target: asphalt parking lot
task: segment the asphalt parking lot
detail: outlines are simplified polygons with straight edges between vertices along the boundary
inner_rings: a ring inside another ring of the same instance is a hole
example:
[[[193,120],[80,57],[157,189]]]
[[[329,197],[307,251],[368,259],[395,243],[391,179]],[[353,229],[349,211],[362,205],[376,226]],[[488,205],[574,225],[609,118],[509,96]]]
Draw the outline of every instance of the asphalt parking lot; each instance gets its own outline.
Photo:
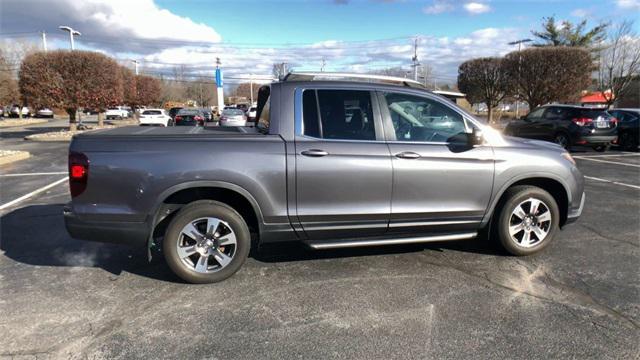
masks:
[[[638,358],[640,353],[640,154],[613,150],[604,154],[577,150],[574,155],[586,178],[587,205],[578,223],[566,227],[546,250],[535,256],[520,258],[505,256],[490,244],[478,241],[366,249],[312,252],[292,243],[268,248],[249,259],[243,269],[227,281],[212,285],[189,285],[181,283],[157,257],[149,265],[145,251],[114,245],[77,241],[66,235],[61,208],[70,198],[64,182],[0,211],[0,358],[174,358],[241,359],[256,358],[351,359],[484,358]],[[67,143],[32,143],[22,140],[23,135],[55,128],[57,122],[43,125],[2,130],[2,148],[31,151],[31,159],[0,167],[0,204],[5,204],[28,193],[65,178]]]

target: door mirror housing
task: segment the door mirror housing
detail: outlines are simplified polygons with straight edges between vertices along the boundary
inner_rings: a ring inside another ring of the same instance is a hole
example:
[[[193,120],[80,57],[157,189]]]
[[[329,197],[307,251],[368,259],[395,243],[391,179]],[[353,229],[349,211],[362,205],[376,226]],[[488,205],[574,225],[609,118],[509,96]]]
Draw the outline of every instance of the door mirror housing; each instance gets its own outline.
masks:
[[[471,133],[468,133],[468,144],[471,146],[480,145],[484,142],[483,131],[474,127],[473,126]]]

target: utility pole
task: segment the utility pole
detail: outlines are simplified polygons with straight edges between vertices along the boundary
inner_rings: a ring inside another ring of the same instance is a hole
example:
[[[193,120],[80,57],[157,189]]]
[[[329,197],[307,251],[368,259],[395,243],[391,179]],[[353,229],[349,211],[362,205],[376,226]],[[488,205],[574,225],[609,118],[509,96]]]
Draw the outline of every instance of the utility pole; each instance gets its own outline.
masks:
[[[69,32],[70,40],[70,44],[71,50],[75,50],[74,43],[74,35],[82,36],[80,35],[82,34],[78,31],[68,26],[59,26],[59,29],[65,31]]]
[[[41,34],[42,40],[42,44],[44,53],[45,52],[47,52],[47,45],[46,38],[46,34],[43,30]]]
[[[253,104],[253,74],[250,74],[250,106],[254,105]]]
[[[414,56],[412,57],[413,65],[412,64],[413,70],[414,80],[417,81],[418,77],[418,68],[420,65],[418,61],[418,57],[417,53],[418,47],[418,39],[417,37],[414,41]]]
[[[137,60],[132,60],[132,61],[135,65],[135,75],[138,76],[139,74],[138,67],[139,61]]]
[[[325,66],[326,66],[326,62],[324,58],[322,59],[322,63],[320,71],[323,72],[324,72]]]
[[[516,99],[515,118],[518,119],[519,114],[519,105],[520,99],[519,88],[521,73],[521,54],[522,44],[525,43],[531,42],[534,40],[526,38],[528,39],[523,39],[507,43],[509,44],[507,45],[518,45],[518,79],[516,89],[517,87]]]

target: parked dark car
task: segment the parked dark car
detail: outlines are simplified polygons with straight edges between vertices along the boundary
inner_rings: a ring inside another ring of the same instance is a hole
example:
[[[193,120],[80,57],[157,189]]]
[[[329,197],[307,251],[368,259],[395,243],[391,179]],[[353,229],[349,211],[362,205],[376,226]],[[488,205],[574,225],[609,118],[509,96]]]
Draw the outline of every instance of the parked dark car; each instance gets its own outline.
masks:
[[[591,147],[597,151],[606,151],[612,142],[616,141],[618,136],[617,127],[617,119],[605,110],[571,105],[547,105],[537,108],[521,119],[510,122],[504,130],[505,134],[519,137],[549,141],[557,143],[567,149],[577,145]]]
[[[174,107],[169,110],[169,116],[173,119],[175,120],[175,117],[178,112],[182,109],[184,108],[180,107]]]
[[[618,143],[624,150],[631,151],[638,151],[640,132],[639,124],[640,122],[640,109],[615,109],[608,112],[618,119]]]
[[[199,109],[201,110],[204,116],[205,120],[205,122],[212,122],[213,120],[213,115],[211,110],[207,108],[203,108]]]
[[[569,153],[556,144],[502,136],[450,101],[423,88],[421,84],[404,78],[372,76],[361,82],[347,81],[329,73],[290,74],[282,81],[263,86],[258,93],[257,127],[127,127],[76,134],[70,145],[69,164],[71,202],[64,208],[66,226],[73,238],[124,243],[148,248],[151,254],[159,247],[169,267],[185,281],[200,283],[222,281],[236,272],[244,264],[251,247],[277,242],[299,241],[316,250],[368,246],[468,240],[489,229],[506,251],[514,255],[530,255],[548,246],[561,227],[578,219],[585,204],[583,177]]]
[[[179,110],[174,118],[174,126],[204,126],[205,116],[202,110],[193,108],[184,108]]]

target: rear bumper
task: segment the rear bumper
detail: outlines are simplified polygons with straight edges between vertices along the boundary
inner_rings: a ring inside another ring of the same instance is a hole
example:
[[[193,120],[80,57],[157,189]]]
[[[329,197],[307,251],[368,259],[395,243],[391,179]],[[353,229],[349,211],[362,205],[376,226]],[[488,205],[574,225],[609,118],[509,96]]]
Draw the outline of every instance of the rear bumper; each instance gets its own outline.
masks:
[[[147,224],[143,222],[122,222],[100,221],[88,221],[80,220],[77,215],[73,213],[71,206],[68,204],[63,210],[65,225],[68,232],[73,238],[78,239],[91,241],[124,244],[135,246],[146,246],[149,234]]]

